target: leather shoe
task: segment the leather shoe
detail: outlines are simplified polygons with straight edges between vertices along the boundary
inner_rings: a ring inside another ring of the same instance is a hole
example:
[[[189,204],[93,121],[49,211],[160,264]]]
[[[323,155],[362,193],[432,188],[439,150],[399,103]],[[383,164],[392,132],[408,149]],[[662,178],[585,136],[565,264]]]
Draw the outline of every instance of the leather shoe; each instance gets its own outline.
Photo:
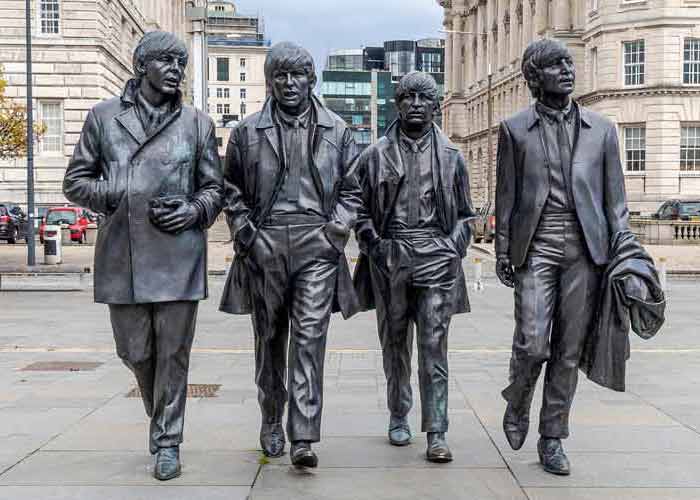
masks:
[[[388,436],[390,443],[395,446],[405,446],[410,444],[411,436],[410,428],[405,417],[395,417],[391,416],[388,431]]]
[[[297,441],[292,443],[290,452],[292,464],[297,467],[304,467],[315,468],[318,464],[318,458],[311,448],[311,443],[307,441]]]
[[[447,463],[452,461],[453,457],[449,447],[447,445],[444,432],[429,432],[427,435],[428,445],[426,455],[428,461],[436,463]]]
[[[538,452],[540,461],[545,471],[557,475],[566,476],[570,474],[570,463],[563,449],[560,438],[556,438],[540,437],[538,444]]]
[[[526,411],[519,411],[510,403],[508,403],[503,418],[503,429],[508,442],[513,450],[519,450],[523,445],[527,436],[529,428],[529,406]]]
[[[273,424],[262,424],[260,432],[260,443],[265,456],[275,458],[283,455],[286,441],[285,438],[285,434],[281,423],[275,423]]]
[[[162,448],[158,449],[155,457],[154,476],[157,479],[163,481],[169,480],[180,476],[181,472],[181,467],[179,457],[179,447],[175,446],[175,447]]]

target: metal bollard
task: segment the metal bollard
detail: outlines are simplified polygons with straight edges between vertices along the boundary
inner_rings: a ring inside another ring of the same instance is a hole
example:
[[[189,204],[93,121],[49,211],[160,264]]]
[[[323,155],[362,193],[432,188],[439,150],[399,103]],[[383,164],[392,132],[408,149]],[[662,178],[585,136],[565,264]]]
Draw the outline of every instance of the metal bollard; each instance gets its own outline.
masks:
[[[61,226],[57,225],[46,225],[44,232],[44,263],[47,265],[56,265],[62,263],[62,249]]]
[[[473,287],[476,292],[480,292],[484,290],[483,275],[483,261],[479,258],[473,258],[474,270],[474,282]]]
[[[658,268],[657,268],[659,279],[660,284],[664,294],[668,294],[667,277],[667,259],[664,257],[660,257],[658,260]]]

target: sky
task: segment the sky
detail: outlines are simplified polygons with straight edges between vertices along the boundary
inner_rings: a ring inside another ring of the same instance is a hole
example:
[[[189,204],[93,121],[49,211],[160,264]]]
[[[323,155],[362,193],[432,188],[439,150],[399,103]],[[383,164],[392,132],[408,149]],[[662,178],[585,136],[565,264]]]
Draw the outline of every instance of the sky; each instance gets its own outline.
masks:
[[[312,51],[319,74],[325,67],[325,62],[328,52],[333,49],[358,48],[364,46],[379,46],[386,40],[444,37],[442,24],[442,9],[435,0],[233,0],[241,14],[260,14],[264,17],[266,37],[274,43],[282,41],[293,41]]]

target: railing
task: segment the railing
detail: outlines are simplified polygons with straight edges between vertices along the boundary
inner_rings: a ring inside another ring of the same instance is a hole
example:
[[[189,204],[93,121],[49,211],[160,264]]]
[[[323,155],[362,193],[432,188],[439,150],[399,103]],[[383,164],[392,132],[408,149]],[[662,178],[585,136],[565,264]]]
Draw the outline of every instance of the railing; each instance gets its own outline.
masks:
[[[682,245],[689,245],[700,244],[700,221],[664,220],[637,217],[630,220],[632,230],[643,244]]]

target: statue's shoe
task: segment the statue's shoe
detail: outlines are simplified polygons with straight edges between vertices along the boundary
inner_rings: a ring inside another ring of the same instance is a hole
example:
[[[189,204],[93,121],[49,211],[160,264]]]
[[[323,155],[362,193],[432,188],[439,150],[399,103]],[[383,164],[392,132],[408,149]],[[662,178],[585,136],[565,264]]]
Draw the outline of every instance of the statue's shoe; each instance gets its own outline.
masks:
[[[157,479],[163,481],[169,480],[180,476],[181,472],[181,467],[179,457],[179,447],[175,446],[174,447],[162,448],[158,449],[155,457],[154,476]]]
[[[525,411],[516,409],[511,403],[508,403],[503,419],[503,429],[508,442],[513,450],[519,450],[523,445],[527,436],[529,428],[529,408]]]
[[[315,468],[318,464],[318,458],[311,448],[311,444],[307,441],[297,441],[292,444],[290,452],[292,464],[297,467],[302,467]]]
[[[273,424],[262,424],[260,432],[260,442],[263,452],[266,456],[275,458],[283,455],[286,442],[283,427],[281,423],[275,423]]]
[[[398,446],[405,446],[410,444],[412,435],[406,418],[402,417],[400,418],[391,416],[388,431],[388,438],[391,445]]]
[[[551,438],[541,437],[538,442],[538,451],[540,462],[546,472],[557,475],[568,476],[570,473],[570,463],[564,451],[560,439],[556,438]]]
[[[445,433],[439,432],[434,432],[428,433],[428,445],[426,453],[426,457],[428,461],[436,463],[447,463],[453,461],[453,456],[445,438]]]

